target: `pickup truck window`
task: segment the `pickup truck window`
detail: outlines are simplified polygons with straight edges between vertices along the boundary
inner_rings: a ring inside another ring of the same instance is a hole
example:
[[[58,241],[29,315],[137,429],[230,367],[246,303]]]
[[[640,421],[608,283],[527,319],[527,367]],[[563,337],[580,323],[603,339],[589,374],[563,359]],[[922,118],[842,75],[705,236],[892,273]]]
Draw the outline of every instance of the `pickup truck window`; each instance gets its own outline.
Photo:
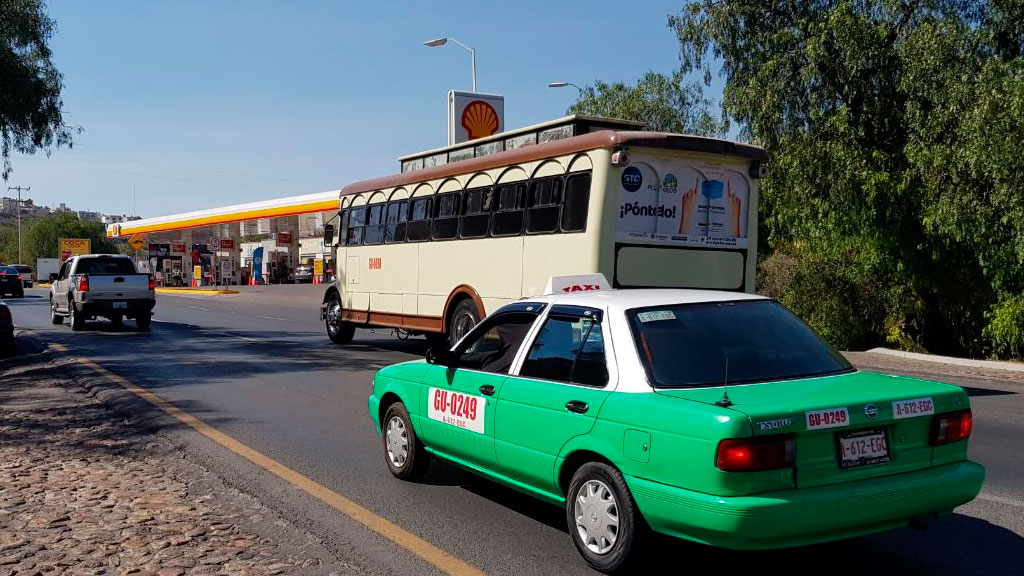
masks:
[[[93,274],[97,275],[108,274],[133,274],[137,273],[134,265],[130,260],[123,258],[91,258],[79,261],[75,271],[76,274]]]

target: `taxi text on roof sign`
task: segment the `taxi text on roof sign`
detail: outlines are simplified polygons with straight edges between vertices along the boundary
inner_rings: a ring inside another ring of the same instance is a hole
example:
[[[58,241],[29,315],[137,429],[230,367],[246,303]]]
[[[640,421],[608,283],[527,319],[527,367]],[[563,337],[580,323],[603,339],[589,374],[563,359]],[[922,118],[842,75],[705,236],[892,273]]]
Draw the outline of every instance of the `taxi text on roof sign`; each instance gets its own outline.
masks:
[[[574,292],[587,291],[610,290],[611,286],[603,274],[588,274],[564,276],[553,276],[548,279],[544,294],[569,293]]]

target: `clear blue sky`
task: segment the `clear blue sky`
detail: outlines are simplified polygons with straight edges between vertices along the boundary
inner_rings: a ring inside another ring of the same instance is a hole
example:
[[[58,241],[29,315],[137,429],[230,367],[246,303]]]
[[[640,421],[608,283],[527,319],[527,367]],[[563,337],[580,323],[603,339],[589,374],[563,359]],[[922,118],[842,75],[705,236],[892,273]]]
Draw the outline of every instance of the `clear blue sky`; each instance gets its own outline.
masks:
[[[479,90],[505,95],[506,126],[511,129],[561,116],[576,97],[575,88],[548,89],[547,82],[633,81],[648,70],[670,73],[678,64],[678,46],[666,15],[680,11],[686,0],[604,1],[428,2],[355,2],[185,1],[166,2],[50,0],[49,11],[59,27],[51,45],[66,85],[63,96],[67,122],[84,128],[73,149],[13,158],[14,171],[6,185],[30,186],[35,203],[111,213],[131,213],[134,183],[138,214],[149,216],[339,188],[347,183],[397,172],[397,156],[445,145],[445,100],[448,89],[470,89],[469,53],[455,45],[427,49],[421,42],[446,34],[476,48]]]

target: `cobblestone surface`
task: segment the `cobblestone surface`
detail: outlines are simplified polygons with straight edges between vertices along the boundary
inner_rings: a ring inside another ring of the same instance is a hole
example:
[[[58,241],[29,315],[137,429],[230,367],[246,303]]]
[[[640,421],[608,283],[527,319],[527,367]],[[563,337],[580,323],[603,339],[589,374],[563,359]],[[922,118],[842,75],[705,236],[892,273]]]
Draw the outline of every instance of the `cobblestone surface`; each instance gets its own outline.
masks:
[[[282,545],[272,540],[273,532],[260,534],[256,527],[266,525],[273,515],[259,503],[216,481],[177,451],[170,441],[113,415],[104,405],[73,386],[61,385],[64,371],[39,357],[34,359],[16,358],[0,362],[0,576],[29,576],[119,574],[170,576],[193,574],[247,574],[252,575],[357,573],[353,570],[338,570],[339,563],[313,541]]]

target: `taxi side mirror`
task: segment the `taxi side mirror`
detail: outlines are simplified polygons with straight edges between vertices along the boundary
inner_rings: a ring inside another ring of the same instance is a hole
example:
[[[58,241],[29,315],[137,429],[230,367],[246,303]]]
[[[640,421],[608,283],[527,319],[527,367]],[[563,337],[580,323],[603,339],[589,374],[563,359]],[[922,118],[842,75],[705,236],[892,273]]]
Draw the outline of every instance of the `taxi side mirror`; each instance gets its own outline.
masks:
[[[333,246],[334,238],[334,224],[326,224],[324,227],[324,246],[329,247]]]
[[[443,347],[431,347],[426,354],[426,363],[433,365],[440,365],[452,368],[456,368],[458,358],[450,349]]]

